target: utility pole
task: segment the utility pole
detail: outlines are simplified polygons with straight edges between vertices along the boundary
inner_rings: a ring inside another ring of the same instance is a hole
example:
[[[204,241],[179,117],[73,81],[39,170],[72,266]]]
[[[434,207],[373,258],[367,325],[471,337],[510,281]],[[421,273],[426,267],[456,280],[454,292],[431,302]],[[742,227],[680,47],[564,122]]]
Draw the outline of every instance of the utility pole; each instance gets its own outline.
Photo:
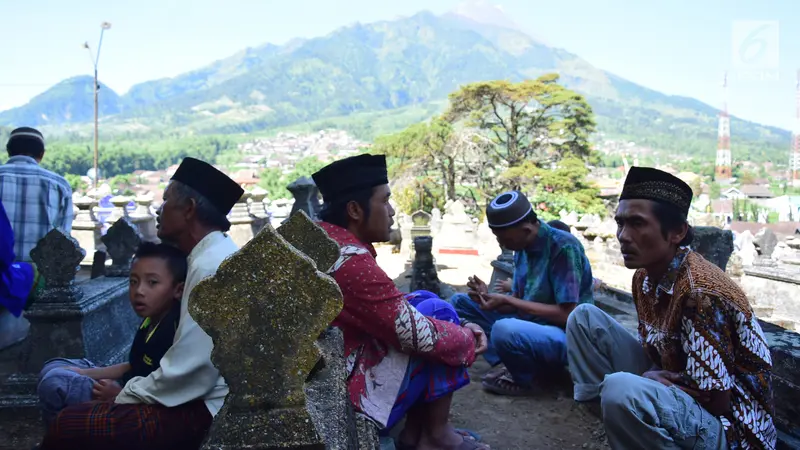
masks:
[[[101,23],[101,31],[96,54],[94,56],[87,41],[84,46],[89,52],[94,69],[94,145],[93,166],[94,172],[93,183],[93,187],[97,188],[100,176],[99,169],[99,103],[98,99],[100,86],[98,79],[98,66],[104,31],[110,29],[111,25],[108,21]]]

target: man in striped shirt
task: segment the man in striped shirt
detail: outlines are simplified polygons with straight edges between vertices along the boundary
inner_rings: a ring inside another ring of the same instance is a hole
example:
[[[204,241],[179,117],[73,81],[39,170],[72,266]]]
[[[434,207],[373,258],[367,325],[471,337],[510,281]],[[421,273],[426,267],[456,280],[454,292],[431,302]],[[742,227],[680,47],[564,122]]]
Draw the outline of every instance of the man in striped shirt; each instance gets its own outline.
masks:
[[[70,233],[73,219],[72,190],[68,182],[62,177],[39,166],[45,152],[44,136],[37,130],[26,126],[12,130],[7,145],[9,160],[0,167],[0,198],[6,211],[16,238],[14,250],[20,261],[31,261],[30,252],[43,237],[53,228],[61,228],[65,233]]]

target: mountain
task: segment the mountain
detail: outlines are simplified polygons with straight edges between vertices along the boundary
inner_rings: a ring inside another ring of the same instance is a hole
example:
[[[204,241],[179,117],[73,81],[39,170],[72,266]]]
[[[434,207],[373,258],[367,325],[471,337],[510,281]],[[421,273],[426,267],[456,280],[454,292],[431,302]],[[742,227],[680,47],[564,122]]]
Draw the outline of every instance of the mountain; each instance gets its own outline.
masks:
[[[690,153],[700,150],[714,155],[717,109],[691,98],[666,95],[602,70],[569,52],[549,46],[523,32],[500,9],[480,0],[476,0],[441,16],[426,12],[395,20],[344,27],[319,38],[293,41],[281,46],[268,44],[245,50],[197,70],[172,78],[151,81],[134,86],[121,98],[108,89],[101,90],[101,113],[106,133],[134,125],[139,129],[183,129],[203,133],[233,133],[252,132],[307,123],[358,123],[368,134],[400,128],[445,108],[447,95],[463,84],[480,80],[509,79],[516,81],[558,71],[564,84],[586,95],[595,110],[600,131],[608,137],[619,137],[662,148]],[[85,90],[86,80],[80,77],[63,82],[33,99],[29,104],[0,113],[0,124],[56,125],[78,129],[92,117],[91,89]],[[789,147],[789,132],[733,118],[732,125],[733,139],[759,151],[783,151]],[[379,131],[371,121],[377,116],[390,125]]]
[[[34,126],[93,121],[94,117],[93,90],[94,81],[92,76],[79,76],[64,80],[30,100],[26,105],[0,113],[0,124],[23,126],[24,125]],[[100,82],[100,92],[98,97],[99,115],[104,116],[114,115],[122,112],[123,102],[119,95]]]

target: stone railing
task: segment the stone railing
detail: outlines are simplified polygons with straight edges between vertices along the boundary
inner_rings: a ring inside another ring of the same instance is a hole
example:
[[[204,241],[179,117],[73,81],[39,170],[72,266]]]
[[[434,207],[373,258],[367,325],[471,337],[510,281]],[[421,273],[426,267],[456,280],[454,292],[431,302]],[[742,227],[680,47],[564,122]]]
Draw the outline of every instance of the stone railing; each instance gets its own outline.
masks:
[[[301,177],[286,187],[294,195],[294,201],[275,201],[276,215],[269,213],[270,201],[266,198],[267,192],[259,187],[245,193],[228,216],[232,226],[230,233],[236,243],[241,246],[250,241],[268,222],[277,227],[289,216],[289,207],[292,214],[298,211],[303,211],[310,217],[315,218],[321,207],[318,189],[310,178]],[[99,219],[97,214],[99,202],[97,198],[83,196],[75,199],[73,203],[75,216],[71,234],[85,251],[87,256],[81,261],[81,266],[92,266],[97,251],[105,254],[107,250],[102,239],[104,226]],[[110,199],[113,209],[104,223],[113,223],[122,218],[126,219],[139,230],[144,241],[158,242],[155,211],[159,201],[155,201],[151,194],[134,197],[116,196]],[[127,208],[132,202],[136,202],[136,210],[129,212]]]
[[[36,389],[38,372],[47,360],[54,357],[85,358],[102,365],[116,364],[125,360],[138,324],[140,320],[130,306],[128,290],[130,265],[135,246],[141,241],[141,234],[124,219],[120,219],[109,231],[103,239],[113,258],[109,275],[82,282],[76,282],[75,275],[87,252],[78,245],[77,240],[58,229],[51,230],[30,253],[46,283],[38,298],[19,320],[27,320],[30,324],[27,337],[18,343],[0,350],[0,424],[0,442],[7,442],[5,434],[14,428],[10,425],[15,421],[38,418]]]

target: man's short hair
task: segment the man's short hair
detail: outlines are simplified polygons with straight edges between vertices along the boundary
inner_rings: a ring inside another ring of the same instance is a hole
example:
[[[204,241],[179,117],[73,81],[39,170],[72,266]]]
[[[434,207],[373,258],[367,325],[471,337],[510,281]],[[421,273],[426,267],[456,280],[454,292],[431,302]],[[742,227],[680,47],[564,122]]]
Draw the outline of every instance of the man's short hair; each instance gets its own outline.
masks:
[[[42,133],[33,128],[27,127],[21,127],[13,130],[10,135],[6,147],[9,156],[28,156],[37,159],[41,159],[45,151],[45,142]]]
[[[371,212],[370,203],[371,198],[374,192],[374,188],[370,187],[339,196],[333,201],[323,203],[322,208],[319,213],[319,217],[322,221],[345,228],[347,228],[349,223],[349,217],[347,211],[347,204],[353,200],[364,210],[365,220],[369,218]]]
[[[153,242],[142,242],[134,254],[134,260],[145,258],[156,258],[164,260],[173,277],[175,283],[185,282],[188,269],[187,256],[182,251],[175,247],[162,243],[158,244]]]
[[[686,218],[682,210],[677,207],[670,204],[651,200],[652,210],[653,214],[659,223],[662,236],[666,239],[667,235],[670,231],[679,231],[685,223],[688,228],[686,235],[683,240],[679,243],[679,246],[687,246],[692,244],[694,235],[693,228],[689,226]]]
[[[229,231],[231,226],[226,213],[221,212],[210,200],[189,186],[176,180],[171,181],[177,201],[177,203],[184,205],[190,200],[194,200],[197,218],[198,221],[205,226],[225,232]]]

